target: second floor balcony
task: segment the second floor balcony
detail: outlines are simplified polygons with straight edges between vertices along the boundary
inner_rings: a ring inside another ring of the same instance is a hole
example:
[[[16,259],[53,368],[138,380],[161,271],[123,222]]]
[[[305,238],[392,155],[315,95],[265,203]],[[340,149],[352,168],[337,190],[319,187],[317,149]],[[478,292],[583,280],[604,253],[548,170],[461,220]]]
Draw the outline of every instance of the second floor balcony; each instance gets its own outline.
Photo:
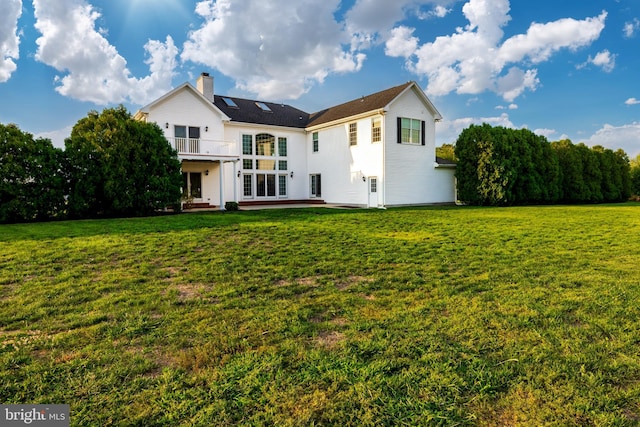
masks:
[[[232,158],[239,157],[239,149],[236,141],[227,141],[211,140],[199,138],[185,138],[173,137],[168,139],[171,144],[176,150],[180,159],[195,160],[201,159],[204,160],[209,160],[213,158]]]

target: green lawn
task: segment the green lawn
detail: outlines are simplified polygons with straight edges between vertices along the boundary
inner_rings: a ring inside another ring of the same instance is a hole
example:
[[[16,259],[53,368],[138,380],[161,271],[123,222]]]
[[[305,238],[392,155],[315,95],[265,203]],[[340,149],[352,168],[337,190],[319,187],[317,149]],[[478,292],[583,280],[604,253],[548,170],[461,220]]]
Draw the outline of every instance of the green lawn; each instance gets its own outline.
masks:
[[[154,218],[0,225],[0,403],[70,403],[72,425],[342,425],[630,426],[640,425],[640,204],[499,208],[428,208],[373,210],[298,209],[187,214]]]

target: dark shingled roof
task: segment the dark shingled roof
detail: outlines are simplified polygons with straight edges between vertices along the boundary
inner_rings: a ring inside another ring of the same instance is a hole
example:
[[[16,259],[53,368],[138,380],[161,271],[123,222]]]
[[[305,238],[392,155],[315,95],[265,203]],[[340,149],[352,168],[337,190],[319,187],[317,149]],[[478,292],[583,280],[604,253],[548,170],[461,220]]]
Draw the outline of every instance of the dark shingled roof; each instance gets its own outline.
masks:
[[[301,110],[285,104],[274,103],[224,96],[214,95],[214,105],[235,122],[251,123],[258,124],[299,128],[305,128],[309,120],[309,114]],[[229,98],[234,101],[237,107],[230,107],[222,98]],[[265,111],[256,104],[258,102],[263,103],[269,107],[271,111]]]
[[[318,125],[380,109],[386,106],[414,82],[408,82],[403,84],[336,106],[314,113],[310,114],[289,105],[216,95],[214,97],[214,105],[235,122],[302,128]],[[237,106],[229,106],[222,98],[230,98]],[[262,103],[268,106],[271,111],[264,111],[256,103]]]
[[[436,163],[440,164],[441,165],[456,165],[458,164],[454,161],[449,159],[447,159],[440,157],[437,156],[436,159]]]
[[[363,97],[346,103],[310,114],[308,126],[310,127],[368,112],[383,108],[387,105],[414,82],[407,82],[407,83],[372,94]]]

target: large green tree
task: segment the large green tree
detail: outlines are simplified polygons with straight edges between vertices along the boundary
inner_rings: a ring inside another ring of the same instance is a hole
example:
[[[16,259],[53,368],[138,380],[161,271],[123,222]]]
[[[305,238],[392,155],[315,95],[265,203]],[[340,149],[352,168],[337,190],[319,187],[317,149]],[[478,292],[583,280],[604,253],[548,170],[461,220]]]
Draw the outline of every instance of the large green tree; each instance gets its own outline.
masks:
[[[0,124],[0,222],[18,222],[59,218],[65,213],[66,178],[64,173],[63,156],[62,150],[55,148],[49,139],[34,138],[32,134],[21,131],[17,126],[11,124],[7,125]]]
[[[569,140],[558,141],[550,144],[545,137],[537,135],[526,129],[518,130],[484,124],[470,126],[461,133],[455,145],[457,164],[456,174],[459,199],[469,204],[486,205],[505,205],[539,203],[554,203],[560,201],[567,203],[591,203],[626,201],[631,193],[632,183],[628,158],[622,149],[615,151],[598,146],[589,149],[584,143],[574,144]],[[640,169],[636,180],[640,182]]]
[[[518,130],[484,124],[480,126],[472,125],[461,133],[455,145],[455,154],[458,159],[456,173],[459,198],[468,204],[493,205],[505,205],[535,203],[549,203],[557,200],[560,192],[560,174],[558,161],[546,139],[526,129]]]
[[[599,146],[591,148],[582,143],[574,145],[569,139],[551,143],[551,145],[558,158],[561,170],[561,195],[560,200],[567,203],[585,203],[618,202],[627,200],[631,193],[631,182],[629,161],[625,152],[619,149],[615,151]]]
[[[636,196],[640,196],[640,154],[630,161],[630,192]]]
[[[116,216],[136,216],[147,215],[165,207],[179,205],[181,182],[180,164],[175,151],[170,145],[157,125],[134,120],[126,109],[121,106],[117,108],[104,109],[102,113],[92,111],[75,125],[70,136],[65,142],[65,150],[70,166],[70,178],[69,213],[71,217]]]
[[[454,144],[443,144],[442,146],[436,147],[436,156],[441,158],[443,159],[450,160],[455,162],[457,159],[455,155],[455,148]]]

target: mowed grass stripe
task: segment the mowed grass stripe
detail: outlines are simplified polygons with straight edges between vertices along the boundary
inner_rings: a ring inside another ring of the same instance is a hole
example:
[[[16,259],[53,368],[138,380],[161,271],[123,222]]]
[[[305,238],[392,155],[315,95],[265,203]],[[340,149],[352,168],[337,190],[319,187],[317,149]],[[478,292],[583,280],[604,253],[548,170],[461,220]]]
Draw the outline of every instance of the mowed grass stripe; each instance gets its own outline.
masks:
[[[637,425],[640,421],[640,271],[640,204],[498,208],[410,208],[379,210],[290,209],[220,213],[216,212],[146,218],[0,225],[0,401],[7,403],[70,403],[73,425],[534,425]]]

